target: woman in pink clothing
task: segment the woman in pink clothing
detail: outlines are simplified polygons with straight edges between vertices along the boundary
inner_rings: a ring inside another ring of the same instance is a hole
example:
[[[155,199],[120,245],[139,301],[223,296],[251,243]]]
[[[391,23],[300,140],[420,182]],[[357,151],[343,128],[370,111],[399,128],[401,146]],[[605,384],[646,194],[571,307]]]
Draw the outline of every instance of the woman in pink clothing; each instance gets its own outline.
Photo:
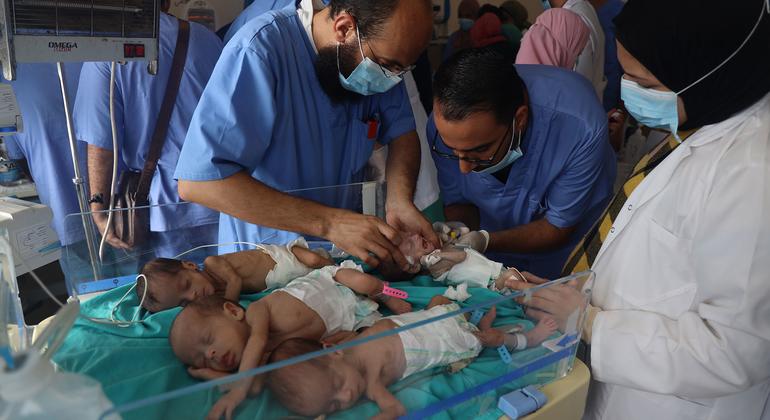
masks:
[[[562,8],[547,9],[540,15],[524,36],[516,60],[516,64],[538,64],[555,66],[571,70],[575,67],[578,57],[585,47],[590,35],[590,31],[588,27],[576,13]]]

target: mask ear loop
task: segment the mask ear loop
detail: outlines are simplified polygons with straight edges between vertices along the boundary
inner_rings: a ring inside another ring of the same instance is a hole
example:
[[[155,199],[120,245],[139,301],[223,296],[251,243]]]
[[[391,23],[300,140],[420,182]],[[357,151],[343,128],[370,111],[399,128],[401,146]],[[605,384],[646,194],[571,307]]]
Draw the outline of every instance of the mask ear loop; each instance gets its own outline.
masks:
[[[754,26],[748,35],[737,49],[718,65],[713,69],[697,80],[675,94],[678,96],[699,83],[717,71],[730,61],[733,57],[739,53],[752,37],[758,28],[765,13],[765,5],[763,5],[758,18]],[[768,14],[770,12],[770,0],[765,0]]]

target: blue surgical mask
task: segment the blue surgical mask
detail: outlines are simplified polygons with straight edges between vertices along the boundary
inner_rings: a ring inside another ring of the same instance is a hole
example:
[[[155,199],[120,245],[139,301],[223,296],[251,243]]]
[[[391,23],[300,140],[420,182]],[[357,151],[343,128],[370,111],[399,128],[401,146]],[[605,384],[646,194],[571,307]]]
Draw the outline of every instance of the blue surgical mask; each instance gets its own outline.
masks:
[[[473,26],[475,22],[473,19],[464,18],[460,18],[458,19],[459,25],[461,30],[465,31],[469,31]]]
[[[360,35],[357,26],[356,31],[362,60],[359,64],[347,78],[343,76],[339,68],[339,51],[340,43],[337,44],[337,62],[340,82],[345,89],[366,96],[383,93],[391,89],[402,80],[401,76],[396,76],[390,77],[386,76],[378,64],[364,55],[361,43]]]
[[[521,140],[521,136],[522,134],[520,130],[518,133],[518,141],[514,149],[513,144],[514,139],[512,137],[512,142],[507,153],[498,163],[480,170],[474,170],[474,172],[482,174],[492,174],[508,166],[518,159],[522,157],[523,153],[520,148]]]
[[[642,87],[637,83],[625,78],[621,80],[621,97],[627,110],[639,123],[650,128],[655,128],[668,130],[676,136],[678,128],[679,118],[677,104],[677,94],[670,91],[660,91]]]
[[[542,0],[542,3],[544,11],[550,9],[551,7],[549,0]]]

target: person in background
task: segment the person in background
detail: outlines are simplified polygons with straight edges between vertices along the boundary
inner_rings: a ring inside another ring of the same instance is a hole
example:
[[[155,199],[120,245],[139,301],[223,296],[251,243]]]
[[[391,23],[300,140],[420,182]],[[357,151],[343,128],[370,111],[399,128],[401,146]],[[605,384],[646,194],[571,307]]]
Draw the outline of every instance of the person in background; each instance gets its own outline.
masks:
[[[598,226],[591,231],[565,267],[565,274],[590,268],[596,275],[582,337],[589,346],[592,377],[584,420],[695,420],[742,419],[767,420],[770,416],[770,173],[770,17],[765,0],[749,0],[729,4],[716,0],[630,0],[615,20],[619,60],[625,72],[620,93],[629,113],[644,125],[669,132],[670,136],[646,155],[611,204]],[[537,318],[547,316],[562,320],[576,305],[577,293],[557,287],[546,296],[534,291],[528,314]],[[519,283],[519,290],[544,281],[530,277],[531,284]],[[728,21],[729,31],[713,31]]]
[[[527,21],[528,13],[524,7],[518,2],[512,0],[502,4],[499,8],[501,21],[502,25],[501,30],[513,49],[518,51],[523,35],[523,31],[529,28],[530,24]]]
[[[552,8],[563,8],[571,11],[579,15],[590,30],[590,34],[589,41],[580,55],[575,70],[587,78],[593,85],[599,99],[601,102],[606,82],[604,75],[605,47],[605,40],[604,33],[595,10],[591,4],[586,0],[543,0],[543,6],[545,10]]]
[[[197,109],[176,170],[181,197],[221,211],[220,242],[251,242],[288,243],[300,234],[323,238],[374,267],[385,259],[404,267],[408,264],[397,249],[397,229],[421,233],[439,243],[432,227],[413,203],[420,158],[420,146],[412,112],[402,80],[429,43],[432,33],[432,8],[429,0],[332,0],[326,8],[310,0],[303,0],[298,7],[272,10],[246,22],[228,42]],[[364,181],[366,164],[376,144],[388,145],[386,220],[348,210],[340,200],[322,203],[286,193],[292,190],[334,186]]]
[[[459,29],[450,35],[444,48],[442,61],[445,61],[455,53],[464,49],[472,47],[470,31],[474,25],[480,6],[477,0],[462,0],[459,4],[457,9],[458,17]]]
[[[515,0],[509,0],[504,2],[499,6],[506,16],[503,20],[503,28],[505,33],[506,25],[514,24],[522,35],[531,25],[529,18],[527,9],[519,2]]]
[[[39,199],[45,205],[51,208],[53,215],[51,225],[57,235],[62,246],[72,245],[85,240],[82,221],[79,217],[67,218],[71,214],[81,213],[73,181],[74,173],[60,84],[56,65],[45,63],[18,63],[17,68],[17,79],[10,82],[18,102],[24,126],[23,132],[3,138],[9,158],[15,160],[26,160],[26,166],[35,184]],[[78,84],[82,63],[67,63],[63,66],[70,105],[74,102],[78,89]],[[64,273],[69,278],[70,268],[75,269],[74,265],[89,266],[88,254],[84,245],[71,248],[79,252],[70,252],[67,256],[60,259]],[[85,175],[85,165],[86,157],[84,145],[78,142],[77,154],[82,167],[81,174]],[[67,264],[74,258],[80,259],[80,264]]]
[[[160,52],[158,74],[154,76],[147,73],[146,62],[130,62],[116,67],[115,103],[118,146],[123,168],[138,171],[143,168],[168,81],[177,38],[179,21],[166,13],[160,13]],[[190,23],[190,37],[184,69],[166,137],[150,189],[150,205],[181,203],[173,175],[192,116],[222,49],[222,42],[213,32],[198,24]],[[91,211],[98,211],[108,209],[114,153],[109,110],[110,63],[89,62],[82,66],[80,89],[74,108],[74,124],[79,139],[88,143],[88,174],[92,198]],[[189,249],[191,243],[216,243],[218,214],[200,205],[153,207],[150,212],[150,247],[155,248],[155,257],[173,257]],[[94,213],[93,218],[101,234],[105,233],[108,217],[106,213]],[[107,242],[115,248],[129,248],[111,233],[107,235]],[[169,6],[165,1],[164,10]]]
[[[431,141],[447,220],[463,222],[472,230],[482,229],[488,233],[481,244],[466,243],[464,234],[456,241],[460,244],[472,246],[490,259],[521,270],[557,275],[570,252],[603,211],[610,197],[616,169],[615,158],[607,139],[607,119],[589,83],[577,73],[551,66],[533,65],[512,65],[506,57],[487,49],[471,49],[460,53],[440,67],[434,82],[434,112],[428,124],[428,137]],[[479,232],[469,232],[469,239]]]
[[[539,64],[555,66],[570,70],[574,69],[577,60],[589,39],[590,31],[578,15],[566,9],[549,9],[541,14],[524,37],[522,44],[516,59],[516,64]]]
[[[518,49],[518,44],[515,50],[506,38],[502,33],[502,24],[497,14],[491,12],[487,12],[480,16],[476,23],[470,32],[473,48],[488,48],[497,52],[513,63]]]
[[[604,71],[607,84],[605,88],[603,99],[603,104],[606,111],[610,111],[620,105],[620,83],[623,71],[618,61],[615,34],[615,26],[613,20],[620,12],[625,4],[624,0],[591,0],[591,3],[594,7],[605,35],[605,60]]]

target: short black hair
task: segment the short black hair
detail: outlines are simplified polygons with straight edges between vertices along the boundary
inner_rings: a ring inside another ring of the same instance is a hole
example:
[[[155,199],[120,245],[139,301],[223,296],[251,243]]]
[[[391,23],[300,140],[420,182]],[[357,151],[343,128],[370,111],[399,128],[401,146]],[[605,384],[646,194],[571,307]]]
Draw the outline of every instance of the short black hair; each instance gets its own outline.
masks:
[[[333,19],[342,12],[346,12],[353,16],[356,20],[358,29],[363,37],[375,38],[382,34],[382,29],[385,23],[394,13],[401,0],[331,0],[329,4],[330,10],[330,15]],[[424,1],[426,0],[402,0],[405,1]],[[426,1],[427,5],[431,3]]]
[[[434,98],[439,104],[442,117],[449,121],[462,121],[472,114],[479,112],[491,112],[499,124],[510,124],[517,109],[524,104],[524,84],[510,60],[491,47],[466,49],[458,52],[441,65],[435,76],[433,86]]]

